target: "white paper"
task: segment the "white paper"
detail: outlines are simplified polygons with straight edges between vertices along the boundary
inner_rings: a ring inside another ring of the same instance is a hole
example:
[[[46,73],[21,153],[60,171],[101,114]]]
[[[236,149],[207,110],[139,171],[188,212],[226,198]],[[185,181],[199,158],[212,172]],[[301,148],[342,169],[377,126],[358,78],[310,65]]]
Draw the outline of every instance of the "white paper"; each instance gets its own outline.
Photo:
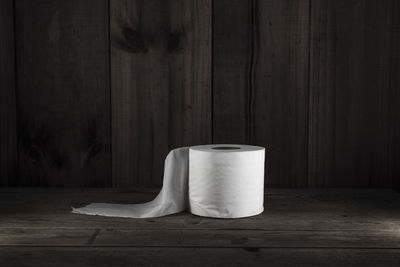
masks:
[[[93,203],[81,208],[73,209],[72,213],[117,217],[142,218],[159,217],[188,210],[195,215],[220,218],[237,218],[257,215],[263,211],[264,182],[264,164],[265,150],[261,147],[242,145],[232,145],[222,144],[220,145],[208,145],[178,148],[171,151],[165,161],[163,186],[160,192],[154,200],[141,204],[121,204]]]

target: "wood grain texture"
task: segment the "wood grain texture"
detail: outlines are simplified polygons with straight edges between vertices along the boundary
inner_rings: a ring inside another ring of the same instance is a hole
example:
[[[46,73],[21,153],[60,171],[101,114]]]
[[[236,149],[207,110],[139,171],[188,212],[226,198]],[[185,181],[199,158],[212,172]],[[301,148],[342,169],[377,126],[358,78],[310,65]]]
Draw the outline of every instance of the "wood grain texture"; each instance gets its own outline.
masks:
[[[376,230],[371,232],[363,230],[343,231],[324,231],[312,230],[312,234],[308,231],[288,230],[290,231],[262,230],[252,229],[248,230],[238,229],[189,229],[185,230],[179,229],[137,229],[84,229],[62,228],[51,229],[8,228],[0,230],[0,247],[9,246],[63,246],[68,247],[93,245],[94,246],[117,247],[178,247],[215,248],[239,248],[243,247],[252,248],[330,248],[334,247],[347,248],[361,248],[400,249],[400,239],[395,230],[383,231]]]
[[[134,219],[79,215],[70,213],[71,207],[94,201],[102,201],[118,203],[136,203],[151,199],[156,193],[151,190],[113,189],[95,188],[91,189],[1,188],[0,193],[0,243],[0,266],[72,266],[83,265],[87,266],[178,265],[259,266],[263,265],[282,266],[304,265],[309,266],[353,266],[397,266],[400,259],[400,195],[393,190],[374,189],[270,189],[265,195],[265,211],[260,215],[246,218],[231,220],[200,217],[186,213],[182,213],[158,218]]]
[[[4,0],[0,2],[0,186],[15,185],[17,178],[17,143],[16,120],[15,78],[14,25],[14,21],[13,0]]]
[[[162,185],[164,160],[169,150],[181,146],[211,143],[211,0],[191,1],[176,0],[166,1],[159,0],[141,1],[111,0],[111,56],[112,112],[112,144],[113,186],[150,185]]]
[[[7,235],[7,230],[19,229],[34,233],[49,229],[94,229],[135,230],[152,230],[156,232],[160,230],[217,230],[226,231],[231,230],[254,231],[277,231],[286,232],[295,230],[305,232],[315,231],[326,232],[338,231],[343,234],[361,231],[366,235],[381,231],[400,231],[400,216],[399,212],[400,194],[390,190],[363,189],[359,190],[351,189],[269,189],[264,198],[264,212],[258,216],[234,220],[228,220],[208,218],[192,215],[186,212],[158,218],[138,219],[117,218],[96,216],[88,216],[70,213],[71,207],[78,207],[95,202],[118,203],[142,203],[152,200],[158,192],[151,192],[147,190],[109,189],[83,189],[78,190],[67,188],[54,189],[42,188],[1,188],[0,193],[0,201],[2,205],[0,209],[1,220],[0,227]]]
[[[259,1],[258,8],[254,12],[254,56],[252,64],[253,73],[251,77],[253,86],[251,93],[249,111],[252,120],[250,124],[251,143],[266,147],[266,186],[285,187],[303,187],[307,185],[306,171],[307,165],[307,133],[308,83],[309,21],[309,1],[304,0],[298,1],[277,1]]]
[[[249,73],[249,67],[251,56],[251,33],[253,24],[251,20],[252,7],[252,1],[232,0],[214,0],[213,3],[213,143],[219,143],[246,144],[249,140],[247,125],[249,120],[248,109]]]
[[[400,260],[400,254],[398,249],[342,249],[338,248],[326,249],[272,248],[223,248],[131,248],[109,247],[81,247],[77,248],[59,247],[50,248],[46,247],[0,247],[0,264],[8,267],[33,266],[58,266],[62,267],[69,266],[119,266],[228,266],[322,266],[396,266]]]
[[[110,170],[109,79],[108,30],[108,1],[63,1],[59,0],[41,1],[16,0],[16,28],[18,76],[17,84],[19,116],[18,120],[19,142],[19,184],[29,186],[106,186],[111,184]]]
[[[398,15],[400,11],[398,1],[331,1],[311,1],[311,40],[309,120],[308,163],[310,186],[375,187],[392,187],[399,176],[399,166],[395,162],[399,162],[399,123],[400,119],[398,106],[399,100],[399,57],[400,45],[399,41],[400,27]]]
[[[0,4],[0,186],[14,185],[31,186],[161,186],[164,160],[169,150],[181,146],[209,143],[244,143],[266,146],[266,187],[400,187],[400,2],[395,0],[301,0],[297,1],[281,0],[205,0],[195,1],[173,0],[87,0],[83,1],[39,0],[3,0]]]
[[[214,4],[214,79],[213,84],[214,106],[213,111],[214,125],[213,130],[215,143],[243,142],[266,147],[266,186],[303,186],[307,185],[306,173],[308,64],[308,43],[309,5],[308,1],[237,1],[233,2],[217,0]]]
[[[329,248],[333,247],[350,248],[395,248],[400,249],[400,239],[397,235],[397,231],[379,231],[367,232],[362,230],[346,231],[313,231],[313,235],[308,231],[297,231],[291,230],[287,231],[265,230],[234,230],[230,229],[204,230],[135,230],[131,229],[127,230],[121,230],[108,229],[99,231],[93,243],[94,245],[111,246],[136,246],[183,247],[242,247],[257,248],[266,247],[270,248],[295,247],[324,247]],[[63,229],[57,230],[42,230],[44,237],[50,232],[49,236],[54,233],[55,237],[60,236],[64,238],[66,233],[74,234],[74,230],[64,230],[64,234],[62,234]],[[31,240],[29,234],[32,231],[26,230],[26,236],[21,235],[26,241]],[[9,236],[12,231],[8,231],[5,235]],[[10,240],[9,243],[5,242],[2,244],[10,244]]]

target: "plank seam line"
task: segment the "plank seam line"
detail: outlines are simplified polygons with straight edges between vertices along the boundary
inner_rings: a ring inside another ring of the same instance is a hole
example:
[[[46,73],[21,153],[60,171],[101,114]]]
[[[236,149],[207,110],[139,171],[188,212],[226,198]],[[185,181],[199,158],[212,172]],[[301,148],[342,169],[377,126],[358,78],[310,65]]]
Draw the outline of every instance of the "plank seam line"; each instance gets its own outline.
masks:
[[[214,40],[214,0],[211,0],[211,69],[211,117],[211,143],[214,144],[214,45],[215,47]]]
[[[112,102],[112,72],[111,67],[112,69],[111,58],[111,0],[107,0],[108,14],[108,68],[109,96],[109,132],[108,130],[109,136],[108,140],[109,142],[109,160],[110,158],[109,167],[110,183],[111,187],[114,187],[113,166],[113,147],[112,141],[113,137],[112,114]]]
[[[111,229],[113,231],[171,231],[183,231],[187,232],[204,231],[235,231],[239,232],[243,231],[256,232],[274,232],[278,233],[285,232],[320,232],[329,233],[342,232],[346,233],[357,232],[363,232],[368,231],[369,233],[373,233],[377,234],[382,233],[398,232],[398,229],[385,229],[381,230],[365,229],[345,229],[341,230],[323,229],[302,229],[298,230],[284,229],[239,229],[231,228],[233,229],[210,228],[148,228],[142,227],[126,228],[122,227],[118,228],[113,228],[105,227],[103,228],[97,228],[94,230],[98,231]],[[51,231],[64,230],[74,230],[78,231],[89,230],[93,230],[93,228],[87,227],[81,227],[77,228],[73,227],[55,227],[51,228],[47,227],[0,227],[0,230],[24,230],[22,229],[31,230],[47,230]],[[369,234],[365,234],[361,236],[376,236]]]
[[[15,172],[14,176],[17,181],[13,184],[15,185],[19,184],[19,174],[20,166],[19,157],[20,159],[19,153],[20,155],[19,146],[19,120],[20,116],[19,111],[20,109],[19,104],[18,81],[18,77],[17,54],[17,37],[16,32],[17,34],[16,26],[17,28],[16,19],[16,1],[14,0],[13,3],[13,27],[14,49],[14,80],[15,114],[15,125],[16,139],[15,143],[16,147],[15,156],[16,163],[14,165],[16,169],[14,170]]]
[[[305,171],[307,187],[311,186],[310,185],[310,179],[309,175],[310,171],[310,159],[309,161],[310,149],[309,147],[310,143],[310,135],[312,132],[310,122],[310,120],[313,124],[314,120],[309,118],[312,116],[312,108],[310,108],[313,98],[310,94],[314,92],[311,89],[311,50],[312,46],[311,44],[312,40],[311,35],[312,27],[311,22],[312,24],[312,0],[309,0],[308,13],[308,50],[307,83],[307,108],[306,127],[307,131],[305,148],[306,150],[305,167]]]
[[[246,144],[251,144],[253,140],[252,139],[253,132],[252,130],[254,117],[253,119],[253,93],[255,82],[255,73],[256,51],[257,45],[256,40],[257,28],[256,5],[255,0],[251,0],[249,8],[249,30],[250,34],[249,39],[249,47],[250,53],[248,74],[248,79],[247,102],[247,109],[246,113],[247,117],[246,122]]]
[[[352,247],[330,246],[321,247],[317,246],[261,246],[193,246],[183,245],[179,246],[175,245],[156,245],[152,246],[148,245],[0,245],[0,249],[3,248],[176,248],[185,249],[189,248],[204,249],[214,248],[223,249],[244,249],[248,248],[271,249],[322,249],[326,250],[331,249],[354,250],[361,250],[359,249],[368,250],[399,250],[400,252],[400,247],[358,247],[356,246]]]

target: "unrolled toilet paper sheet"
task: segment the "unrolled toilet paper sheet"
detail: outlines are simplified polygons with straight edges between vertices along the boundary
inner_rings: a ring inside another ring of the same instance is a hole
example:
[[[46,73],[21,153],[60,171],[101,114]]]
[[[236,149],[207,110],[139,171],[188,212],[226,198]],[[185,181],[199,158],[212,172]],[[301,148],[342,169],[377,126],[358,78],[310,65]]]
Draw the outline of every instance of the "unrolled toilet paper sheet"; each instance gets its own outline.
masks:
[[[139,218],[159,217],[187,210],[196,215],[221,218],[237,218],[255,215],[263,212],[264,178],[264,148],[255,146],[237,145],[205,145],[199,146],[178,148],[170,151],[165,161],[163,187],[155,199],[149,202],[140,204],[125,204],[93,203],[81,208],[73,209],[73,213],[116,217]]]

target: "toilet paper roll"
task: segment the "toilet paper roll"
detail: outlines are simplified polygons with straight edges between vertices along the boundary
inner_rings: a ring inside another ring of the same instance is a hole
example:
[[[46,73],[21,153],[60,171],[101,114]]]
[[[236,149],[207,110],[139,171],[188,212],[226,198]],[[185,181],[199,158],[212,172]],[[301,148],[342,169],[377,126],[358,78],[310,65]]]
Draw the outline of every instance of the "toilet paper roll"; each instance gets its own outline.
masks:
[[[222,145],[206,145],[178,148],[171,151],[165,161],[163,186],[160,192],[154,200],[143,204],[125,204],[93,203],[78,209],[73,208],[73,213],[117,217],[140,218],[159,217],[187,210],[196,215],[220,218],[237,218],[257,215],[263,211],[264,182],[264,168],[265,148],[256,146],[220,144]]]

